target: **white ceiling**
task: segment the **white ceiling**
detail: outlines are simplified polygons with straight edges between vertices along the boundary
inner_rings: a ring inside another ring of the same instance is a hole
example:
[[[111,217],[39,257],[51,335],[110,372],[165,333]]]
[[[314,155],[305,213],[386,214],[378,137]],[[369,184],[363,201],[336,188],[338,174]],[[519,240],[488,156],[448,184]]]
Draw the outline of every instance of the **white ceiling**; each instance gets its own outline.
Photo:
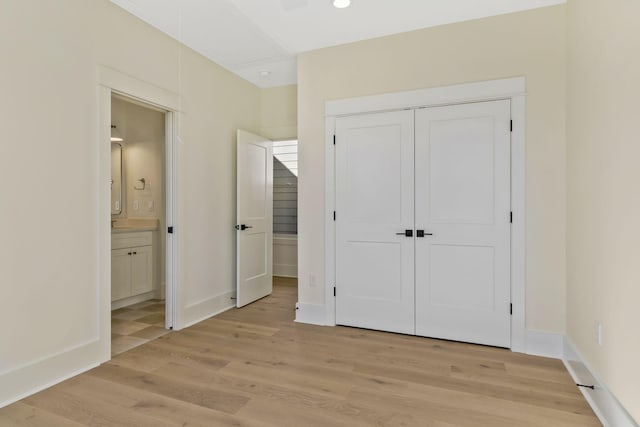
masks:
[[[564,3],[567,0],[352,0],[352,6],[346,9],[335,9],[329,0],[110,0],[116,4],[236,74],[261,87],[270,87],[296,83],[296,54],[306,51],[429,27]],[[267,76],[260,75],[263,69],[271,73]]]

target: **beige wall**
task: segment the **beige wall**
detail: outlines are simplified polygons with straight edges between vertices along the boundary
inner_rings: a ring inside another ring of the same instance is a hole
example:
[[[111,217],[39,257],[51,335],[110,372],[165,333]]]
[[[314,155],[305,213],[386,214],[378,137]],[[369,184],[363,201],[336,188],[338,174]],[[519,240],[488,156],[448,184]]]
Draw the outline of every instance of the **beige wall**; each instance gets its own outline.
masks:
[[[181,95],[181,113],[179,117],[178,200],[179,223],[175,224],[181,261],[178,279],[181,287],[179,311],[185,324],[207,314],[217,300],[230,306],[229,293],[234,290],[235,132],[238,127],[257,132],[260,127],[260,90],[164,35],[105,0],[60,0],[53,2],[34,0],[5,0],[0,3],[0,55],[3,64],[0,77],[3,153],[0,159],[1,222],[5,225],[0,252],[2,303],[0,324],[12,326],[0,334],[0,404],[100,361],[104,355],[96,340],[110,338],[98,336],[98,291],[100,268],[98,264],[98,83],[97,65],[106,66]]]
[[[637,20],[640,15],[640,3],[634,0],[573,0],[568,5],[568,81],[567,149],[568,167],[567,239],[568,275],[567,331],[569,339],[635,419],[640,423],[640,336],[638,329],[640,322],[640,201],[638,189],[640,181],[640,144],[638,140],[638,101],[640,97],[640,29]],[[602,346],[596,343],[596,322],[602,323]]]
[[[324,204],[324,188],[324,102],[328,100],[519,76],[526,76],[527,92],[526,171],[527,253],[527,325],[529,329],[561,333],[565,331],[565,40],[565,6],[557,6],[428,29],[300,54],[298,66],[299,150],[300,154],[299,245],[299,301],[308,304],[324,304],[324,298]],[[316,275],[318,286],[310,287],[310,275]]]
[[[123,211],[121,217],[132,218],[156,218],[163,222],[165,209],[164,202],[165,189],[163,168],[164,164],[165,126],[165,118],[162,112],[147,108],[116,98],[112,98],[112,116],[111,123],[116,125],[124,140],[121,144],[123,148],[122,162],[123,166]],[[141,188],[140,177],[145,179],[145,190],[136,190],[135,187]],[[134,201],[138,201],[138,210],[134,209]],[[149,202],[153,202],[153,207],[149,209]]]
[[[285,86],[262,89],[261,93],[260,114],[261,121],[260,134],[273,140],[297,139],[297,85],[289,85]]]

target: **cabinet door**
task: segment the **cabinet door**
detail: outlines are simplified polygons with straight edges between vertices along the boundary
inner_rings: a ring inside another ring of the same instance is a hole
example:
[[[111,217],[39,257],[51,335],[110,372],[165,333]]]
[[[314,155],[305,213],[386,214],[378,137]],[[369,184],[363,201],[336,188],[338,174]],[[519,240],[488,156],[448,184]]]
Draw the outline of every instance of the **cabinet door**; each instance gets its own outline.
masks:
[[[131,249],[122,249],[112,250],[111,271],[111,300],[114,301],[131,296],[131,255],[129,255]]]
[[[129,249],[132,253],[131,260],[131,271],[132,291],[132,295],[137,295],[143,293],[150,292],[152,289],[152,246],[144,246],[142,247],[136,247]]]

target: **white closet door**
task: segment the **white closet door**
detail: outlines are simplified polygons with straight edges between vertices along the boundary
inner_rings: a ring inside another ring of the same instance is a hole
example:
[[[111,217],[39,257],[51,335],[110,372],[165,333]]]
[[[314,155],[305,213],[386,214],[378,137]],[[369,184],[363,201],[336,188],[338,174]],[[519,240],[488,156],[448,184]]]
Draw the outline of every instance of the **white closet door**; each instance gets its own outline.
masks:
[[[416,230],[424,230],[425,236],[416,238],[416,335],[505,347],[510,347],[510,102],[505,100],[416,110]]]
[[[405,230],[413,230],[414,217],[413,192],[414,178],[413,111],[393,112],[340,118],[336,120],[336,318],[337,324],[411,334],[415,334],[414,303],[414,242],[412,237],[405,236]]]

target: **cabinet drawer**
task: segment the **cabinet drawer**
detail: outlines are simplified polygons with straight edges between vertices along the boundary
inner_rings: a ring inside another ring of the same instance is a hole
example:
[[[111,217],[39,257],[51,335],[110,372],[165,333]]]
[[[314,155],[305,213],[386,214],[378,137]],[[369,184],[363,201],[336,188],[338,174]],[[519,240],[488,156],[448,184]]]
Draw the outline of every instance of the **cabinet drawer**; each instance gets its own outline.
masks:
[[[111,241],[111,249],[113,250],[126,248],[138,246],[147,246],[152,244],[152,231],[145,231],[143,232],[136,232],[126,233],[112,234]]]

